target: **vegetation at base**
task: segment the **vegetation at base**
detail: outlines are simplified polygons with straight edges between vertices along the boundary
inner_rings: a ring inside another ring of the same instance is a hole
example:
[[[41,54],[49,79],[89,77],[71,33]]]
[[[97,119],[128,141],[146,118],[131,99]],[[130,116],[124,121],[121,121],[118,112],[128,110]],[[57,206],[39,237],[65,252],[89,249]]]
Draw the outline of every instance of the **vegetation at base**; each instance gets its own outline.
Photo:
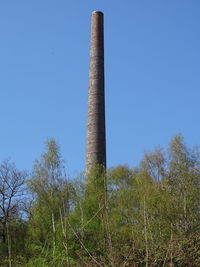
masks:
[[[35,163],[31,175],[19,170],[16,166],[8,160],[1,163],[0,168],[0,266],[82,266],[122,266],[200,266],[200,155],[197,148],[191,149],[187,147],[181,135],[177,135],[171,141],[166,151],[158,147],[152,152],[145,153],[144,157],[137,168],[130,168],[126,166],[119,166],[109,169],[105,172],[97,166],[92,169],[88,177],[81,176],[75,179],[68,179],[66,175],[65,166],[60,153],[60,149],[55,140],[48,140],[46,144],[46,150]]]

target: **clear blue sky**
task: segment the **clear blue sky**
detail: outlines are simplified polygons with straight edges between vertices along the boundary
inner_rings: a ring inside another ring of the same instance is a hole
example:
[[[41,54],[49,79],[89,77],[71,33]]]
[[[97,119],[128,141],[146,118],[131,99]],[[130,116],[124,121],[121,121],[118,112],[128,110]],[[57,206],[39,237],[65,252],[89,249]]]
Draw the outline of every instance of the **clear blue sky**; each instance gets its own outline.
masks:
[[[67,165],[67,170],[70,175],[74,176],[84,169],[85,159],[85,152],[89,55],[90,22],[92,10],[102,10],[105,15],[105,57],[106,79],[107,153],[108,166],[115,166],[119,164],[127,164],[131,167],[138,164],[145,150],[150,150],[159,144],[166,147],[171,137],[180,132],[184,135],[188,145],[200,144],[200,9],[200,0],[170,0],[164,1],[156,0],[128,0],[124,1],[108,0],[95,1],[91,0],[78,1],[74,0],[1,0],[0,5],[0,147],[0,161],[10,156],[18,167],[30,170],[34,160],[38,158],[44,150],[44,143],[47,138],[54,137],[58,142]]]

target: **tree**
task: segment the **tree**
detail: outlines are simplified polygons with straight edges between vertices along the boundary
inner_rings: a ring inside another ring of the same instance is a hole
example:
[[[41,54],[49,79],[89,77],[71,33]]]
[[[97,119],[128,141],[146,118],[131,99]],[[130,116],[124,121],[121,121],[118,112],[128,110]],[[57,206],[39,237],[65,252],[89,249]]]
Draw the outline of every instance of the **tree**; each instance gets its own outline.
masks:
[[[10,160],[6,160],[1,163],[0,168],[0,230],[1,240],[3,244],[3,247],[7,247],[8,254],[9,258],[9,262],[11,262],[11,242],[12,242],[11,238],[12,232],[11,234],[10,228],[11,224],[19,218],[19,214],[23,198],[25,180],[27,176],[26,172],[20,171],[16,168],[15,164],[9,161]]]
[[[144,157],[140,165],[142,169],[146,170],[149,175],[156,181],[160,181],[165,175],[166,169],[166,160],[165,155],[163,151],[160,147],[158,147],[152,152],[146,152],[144,155]]]
[[[64,164],[60,154],[60,150],[58,145],[54,139],[51,139],[46,142],[46,151],[41,155],[41,159],[35,162],[32,173],[32,177],[28,182],[29,189],[33,195],[34,199],[30,215],[28,227],[30,237],[29,244],[33,254],[37,255],[37,252],[42,251],[46,253],[50,253],[52,258],[54,257],[60,245],[62,246],[61,250],[65,249],[63,243],[66,236],[65,234],[66,226],[64,230],[63,222],[64,218],[69,214],[70,208],[70,184],[66,178]]]
[[[64,163],[61,156],[59,147],[54,139],[47,140],[46,149],[39,160],[35,162],[30,180],[28,180],[29,191],[25,191],[30,202],[26,202],[27,216],[20,216],[20,208],[22,201],[22,191],[24,187],[23,172],[17,171],[15,166],[6,161],[0,165],[0,196],[0,220],[1,248],[3,248],[3,239],[6,250],[1,249],[1,253],[8,254],[6,261],[0,260],[5,264],[17,266],[130,266],[200,266],[199,250],[200,238],[200,215],[199,211],[200,201],[200,167],[200,155],[198,151],[187,147],[182,136],[178,135],[171,140],[168,151],[158,148],[151,152],[145,153],[144,158],[138,168],[131,169],[126,166],[118,166],[102,172],[102,168],[93,167],[85,182],[79,178],[69,182],[66,178]],[[19,254],[19,249],[24,242],[27,249],[22,249]],[[19,259],[13,255],[18,253]],[[7,221],[4,228],[3,221]]]
[[[200,195],[200,190],[199,186],[200,182],[200,170],[199,166],[200,160],[200,154],[197,148],[189,149],[185,143],[182,135],[176,135],[171,141],[169,147],[169,167],[167,183],[169,189],[176,203],[175,204],[179,209],[179,216],[176,225],[177,230],[181,231],[185,235],[190,235],[190,234],[200,230],[199,227],[199,223],[200,215],[199,211]]]

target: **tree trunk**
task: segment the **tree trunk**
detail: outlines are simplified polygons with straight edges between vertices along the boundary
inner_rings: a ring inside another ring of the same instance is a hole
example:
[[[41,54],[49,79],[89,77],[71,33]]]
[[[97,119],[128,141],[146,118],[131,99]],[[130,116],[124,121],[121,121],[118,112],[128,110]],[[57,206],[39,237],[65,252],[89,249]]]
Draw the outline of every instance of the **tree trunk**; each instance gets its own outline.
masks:
[[[7,240],[8,252],[9,263],[9,267],[13,266],[12,265],[11,260],[11,243],[9,231],[8,223],[6,223],[7,236]]]

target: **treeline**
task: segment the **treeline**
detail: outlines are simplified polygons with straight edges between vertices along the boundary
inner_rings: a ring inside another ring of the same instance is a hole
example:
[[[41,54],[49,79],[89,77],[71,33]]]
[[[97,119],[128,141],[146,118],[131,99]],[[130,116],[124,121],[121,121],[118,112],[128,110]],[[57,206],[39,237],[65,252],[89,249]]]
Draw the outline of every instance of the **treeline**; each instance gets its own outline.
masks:
[[[200,266],[200,155],[197,148],[190,149],[186,146],[182,136],[178,135],[172,139],[166,152],[159,147],[152,152],[146,153],[139,166],[133,169],[126,166],[120,166],[107,170],[106,175],[99,167],[93,168],[89,176],[85,178],[81,176],[71,180],[67,177],[64,163],[60,154],[60,150],[55,140],[48,140],[45,151],[34,165],[31,174],[18,170],[14,164],[9,161],[2,162],[0,167],[0,266],[112,266]]]

